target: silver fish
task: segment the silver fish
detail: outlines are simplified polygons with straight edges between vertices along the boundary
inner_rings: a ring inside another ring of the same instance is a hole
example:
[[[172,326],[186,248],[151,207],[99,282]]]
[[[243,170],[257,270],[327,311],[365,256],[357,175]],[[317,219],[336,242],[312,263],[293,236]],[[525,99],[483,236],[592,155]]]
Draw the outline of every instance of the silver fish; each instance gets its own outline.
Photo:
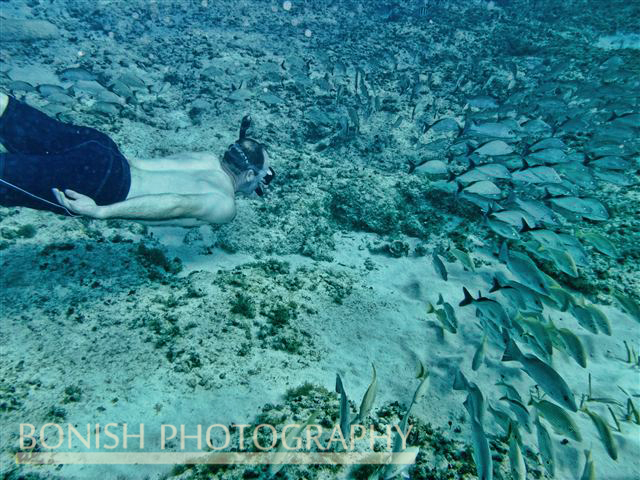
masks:
[[[619,170],[624,171],[631,170],[632,166],[631,162],[628,161],[618,156],[605,156],[607,157],[602,157],[588,163],[589,167],[607,170]]]
[[[528,163],[532,165],[549,164],[556,164],[565,163],[569,160],[567,156],[562,149],[556,148],[546,148],[544,149],[538,150],[528,155],[525,159]]]
[[[472,362],[472,370],[475,371],[479,369],[483,362],[486,351],[487,343],[487,337],[486,332],[473,357]]]
[[[437,177],[442,178],[448,176],[448,168],[446,163],[440,160],[428,160],[428,161],[416,167],[413,171],[413,173],[420,174],[425,174],[431,177]]]
[[[469,412],[473,420],[483,423],[484,421],[485,407],[485,402],[484,397],[478,386],[474,383],[467,380],[461,370],[457,370],[454,380],[453,387],[454,390],[466,390],[469,394],[468,399],[472,412]]]
[[[465,127],[463,134],[485,137],[490,137],[504,139],[511,139],[516,137],[515,132],[508,126],[502,123],[487,123],[477,124],[472,121]]]
[[[457,121],[454,118],[446,117],[436,121],[431,126],[426,126],[424,131],[426,132],[430,130],[437,133],[460,133],[461,128]]]
[[[534,152],[540,150],[549,149],[553,148],[554,149],[558,149],[562,150],[566,148],[566,145],[562,139],[555,137],[550,137],[541,140],[535,143],[529,147],[530,152]]]
[[[486,218],[485,221],[486,225],[495,233],[501,237],[514,240],[518,240],[520,237],[518,233],[513,226],[507,223],[494,219],[490,218]]]
[[[536,222],[544,223],[550,225],[557,225],[557,221],[553,211],[541,202],[534,200],[519,199],[514,195],[508,200],[535,218]]]
[[[467,99],[467,105],[473,108],[482,109],[494,109],[498,107],[498,103],[493,97],[485,96],[474,96],[476,97],[471,97]]]
[[[488,177],[500,179],[507,179],[511,178],[511,174],[507,168],[503,165],[496,163],[489,164],[481,165],[474,168]]]
[[[491,403],[488,403],[488,410],[494,417],[499,425],[504,431],[506,435],[509,431],[509,426],[512,421],[513,423],[513,418],[507,413],[500,409],[497,409],[492,406]]]
[[[594,176],[603,181],[610,183],[614,185],[623,187],[640,184],[636,176],[635,176],[630,172],[622,172],[607,170],[594,170]]]
[[[583,411],[588,414],[592,421],[608,454],[613,460],[617,460],[618,456],[617,446],[610,429],[607,423],[596,413],[591,411],[584,406]]]
[[[58,85],[42,84],[37,87],[38,92],[45,98],[54,93],[61,93],[65,94],[67,91],[66,89]]]
[[[513,181],[518,182],[534,184],[545,183],[561,183],[562,180],[558,174],[553,168],[545,166],[537,166],[535,167],[527,168],[512,173],[512,177]]]
[[[582,441],[582,436],[577,425],[569,413],[559,406],[546,400],[537,401],[533,400],[531,402],[537,412],[545,418],[550,424],[556,433],[566,436],[578,442]]]
[[[551,133],[552,129],[547,123],[540,119],[534,119],[528,121],[521,126],[523,131],[529,134],[545,134]]]
[[[433,264],[434,268],[439,275],[443,280],[447,281],[448,276],[446,268],[444,264],[437,254],[437,253],[433,252],[432,259]]]
[[[586,329],[590,332],[594,334],[598,334],[598,328],[594,318],[591,312],[586,308],[584,306],[575,304],[571,308],[572,313],[573,315],[581,326]]]
[[[518,420],[518,424],[524,427],[525,430],[529,433],[531,433],[531,429],[529,419],[529,414],[528,410],[525,405],[521,402],[517,400],[510,398],[505,395],[499,399],[505,401],[509,404],[510,409],[514,412]]]
[[[526,467],[520,446],[517,440],[517,435],[512,432],[509,436],[508,442],[509,444],[509,451],[510,467],[513,480],[526,480]],[[512,424],[512,429],[517,427],[513,424]]]
[[[9,83],[7,87],[12,93],[17,92],[29,92],[36,91],[36,88],[27,82],[18,80],[16,80]]]
[[[455,181],[465,184],[481,181],[487,180],[491,177],[479,169],[473,168],[456,177]]]
[[[538,447],[542,462],[546,470],[552,478],[555,476],[555,454],[551,437],[548,431],[537,415],[534,422],[536,428]]]
[[[510,339],[507,344],[502,360],[505,361],[517,361],[521,363],[526,373],[552,398],[571,411],[576,412],[577,408],[574,395],[565,381],[553,368],[533,355],[526,355],[522,353],[515,342]]]
[[[571,330],[564,328],[559,328],[557,332],[564,345],[564,350],[583,368],[587,368],[587,354],[583,345],[578,336],[574,334]]]
[[[473,456],[476,467],[478,480],[493,480],[492,456],[487,437],[483,427],[482,423],[475,419],[473,409],[470,400],[470,394],[463,404],[471,417],[471,428],[472,436]]]
[[[95,80],[98,78],[94,74],[82,68],[69,68],[61,71],[58,75],[63,81]]]
[[[445,312],[448,323],[454,327],[454,330],[458,328],[458,322],[455,314],[455,310],[453,308],[449,303],[444,301],[442,294],[439,294],[439,299],[438,297],[437,305],[442,305],[444,312]],[[455,330],[451,333],[456,333]]]
[[[490,319],[500,326],[507,328],[511,328],[512,325],[508,315],[500,303],[485,297],[482,297],[480,293],[477,299],[473,298],[468,290],[463,286],[464,299],[459,304],[459,306],[465,306],[473,304],[482,315],[482,316]]]
[[[514,148],[508,144],[501,140],[493,140],[483,145],[479,148],[472,153],[479,155],[484,156],[498,156],[507,155],[514,152]]]
[[[591,455],[591,451],[585,450],[585,463],[583,471],[580,480],[596,480],[595,465]]]
[[[450,250],[451,254],[452,254],[461,262],[465,269],[475,272],[475,267],[472,260],[471,256],[467,253],[460,250],[452,247]]]
[[[541,249],[541,253],[546,254],[549,258],[559,270],[574,278],[579,276],[575,261],[568,251],[560,250],[554,248],[542,247]]]
[[[517,252],[509,252],[507,248],[506,242],[504,242],[500,250],[500,260],[507,264],[508,268],[519,281],[536,292],[542,295],[549,295],[548,285],[542,274],[533,261],[525,254]]]
[[[530,214],[522,209],[514,208],[515,209],[504,210],[496,212],[491,212],[491,217],[503,222],[510,224],[514,227],[519,228],[523,225],[523,221],[530,225],[534,225],[536,223],[536,219]]]
[[[614,296],[623,310],[640,323],[640,307],[633,298],[621,292],[615,292]]]
[[[488,180],[483,180],[476,182],[467,187],[463,189],[463,192],[482,196],[487,198],[496,199],[501,198],[502,191],[492,182]]]

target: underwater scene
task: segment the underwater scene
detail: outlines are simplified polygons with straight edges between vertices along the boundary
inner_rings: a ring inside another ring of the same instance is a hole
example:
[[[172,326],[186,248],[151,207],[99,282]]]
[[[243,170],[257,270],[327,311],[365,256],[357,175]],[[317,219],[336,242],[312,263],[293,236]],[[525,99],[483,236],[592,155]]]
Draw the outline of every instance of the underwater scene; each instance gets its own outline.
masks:
[[[640,2],[616,0],[373,0],[1,0],[0,13],[0,479],[202,480],[207,479],[635,480],[640,474]]]

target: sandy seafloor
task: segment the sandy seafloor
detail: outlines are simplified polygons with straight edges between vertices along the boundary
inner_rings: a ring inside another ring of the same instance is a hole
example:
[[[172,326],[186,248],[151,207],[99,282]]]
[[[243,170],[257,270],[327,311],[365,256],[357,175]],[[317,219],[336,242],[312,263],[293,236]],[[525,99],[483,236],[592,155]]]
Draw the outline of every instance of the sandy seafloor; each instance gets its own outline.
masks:
[[[78,90],[72,103],[62,106],[34,92],[16,92],[18,97],[68,121],[93,126],[110,134],[127,157],[157,157],[186,150],[222,152],[235,138],[241,115],[252,113],[255,137],[268,144],[278,176],[266,199],[238,199],[239,216],[229,225],[191,229],[147,227],[131,222],[78,219],[17,208],[0,208],[1,317],[0,412],[1,477],[6,478],[220,478],[259,478],[261,467],[171,469],[168,465],[15,466],[20,423],[147,424],[152,446],[160,424],[256,423],[256,418],[304,421],[315,407],[329,423],[337,421],[338,399],[333,393],[338,372],[356,409],[371,379],[371,363],[377,368],[378,394],[368,423],[397,423],[416,387],[417,357],[430,373],[430,386],[412,411],[412,420],[422,426],[417,469],[409,469],[410,478],[475,478],[470,464],[470,429],[463,403],[466,393],[451,388],[458,367],[482,390],[488,402],[509,411],[497,382],[503,375],[527,401],[534,382],[513,363],[501,363],[502,347],[490,340],[482,367],[472,372],[470,362],[483,336],[472,307],[458,307],[464,287],[487,294],[494,272],[509,273],[495,254],[500,239],[483,225],[479,209],[431,188],[431,178],[407,173],[408,161],[418,162],[425,157],[423,125],[449,115],[463,121],[467,97],[490,93],[501,103],[515,91],[530,91],[548,83],[594,79],[593,69],[616,54],[628,70],[638,72],[637,37],[614,36],[634,33],[633,17],[639,10],[622,2],[434,2],[423,11],[419,2],[388,8],[385,2],[293,2],[288,10],[276,2],[146,2],[38,0],[0,3],[0,29],[7,18],[45,20],[56,27],[23,24],[8,37],[5,28],[0,51],[0,86],[9,91],[12,81],[66,85],[56,73],[76,65],[97,74],[104,87],[127,73],[142,81],[112,114],[97,113],[95,96]],[[545,308],[545,316],[578,335],[589,353],[586,370],[561,351],[554,351],[553,365],[579,398],[587,392],[590,372],[594,397],[611,397],[626,406],[625,390],[640,405],[639,366],[627,362],[624,341],[640,352],[639,323],[621,310],[611,295],[616,288],[639,301],[639,189],[599,184],[590,191],[608,207],[611,216],[606,222],[564,222],[564,232],[595,231],[607,235],[620,249],[616,260],[589,249],[591,261],[577,280],[561,274],[557,279],[572,293],[598,305],[611,321],[612,336],[590,334],[567,312]],[[624,420],[618,433],[604,404],[593,402],[588,406],[608,421],[619,450],[617,462],[609,457],[586,413],[571,414],[582,432],[582,443],[551,433],[557,457],[556,479],[580,478],[585,450],[592,449],[597,479],[631,479],[640,477],[640,426]],[[504,433],[487,412],[484,426],[492,441],[496,478],[510,478]],[[440,295],[455,308],[459,332],[443,334],[425,307]],[[322,467],[284,467],[278,478],[343,478],[348,470]],[[550,478],[539,465],[535,434],[522,434],[529,478]],[[471,252],[477,268],[471,273],[444,250],[452,244]],[[354,96],[356,66],[364,72],[373,108]],[[430,255],[438,248],[449,274],[446,282],[434,271]],[[526,97],[515,108],[521,115],[536,118]],[[316,386],[294,394],[286,392],[307,382]],[[638,168],[637,153],[628,174],[633,177]]]

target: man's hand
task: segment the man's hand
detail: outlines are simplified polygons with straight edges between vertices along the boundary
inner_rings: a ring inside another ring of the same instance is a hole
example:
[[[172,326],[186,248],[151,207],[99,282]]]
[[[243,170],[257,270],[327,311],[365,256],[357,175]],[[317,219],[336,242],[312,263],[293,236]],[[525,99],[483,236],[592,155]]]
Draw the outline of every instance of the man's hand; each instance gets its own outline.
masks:
[[[60,204],[72,212],[75,213],[98,219],[103,218],[104,209],[100,206],[98,206],[92,198],[69,189],[68,189],[63,192],[55,188],[52,189],[54,195]]]

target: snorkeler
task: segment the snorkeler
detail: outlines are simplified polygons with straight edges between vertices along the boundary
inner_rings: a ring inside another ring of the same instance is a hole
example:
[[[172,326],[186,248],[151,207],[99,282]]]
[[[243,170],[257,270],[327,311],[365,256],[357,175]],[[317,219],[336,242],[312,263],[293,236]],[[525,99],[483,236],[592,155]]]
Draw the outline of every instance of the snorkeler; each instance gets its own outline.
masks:
[[[227,149],[221,161],[212,153],[182,153],[159,159],[126,159],[108,136],[92,128],[62,123],[15,99],[0,92],[0,143],[8,153],[0,153],[0,204],[4,206],[21,206],[73,216],[82,215],[98,219],[131,219],[161,225],[195,226],[208,223],[228,223],[236,216],[235,193],[262,195],[275,175],[264,145],[245,136],[251,121],[248,115],[242,119],[239,138]]]

